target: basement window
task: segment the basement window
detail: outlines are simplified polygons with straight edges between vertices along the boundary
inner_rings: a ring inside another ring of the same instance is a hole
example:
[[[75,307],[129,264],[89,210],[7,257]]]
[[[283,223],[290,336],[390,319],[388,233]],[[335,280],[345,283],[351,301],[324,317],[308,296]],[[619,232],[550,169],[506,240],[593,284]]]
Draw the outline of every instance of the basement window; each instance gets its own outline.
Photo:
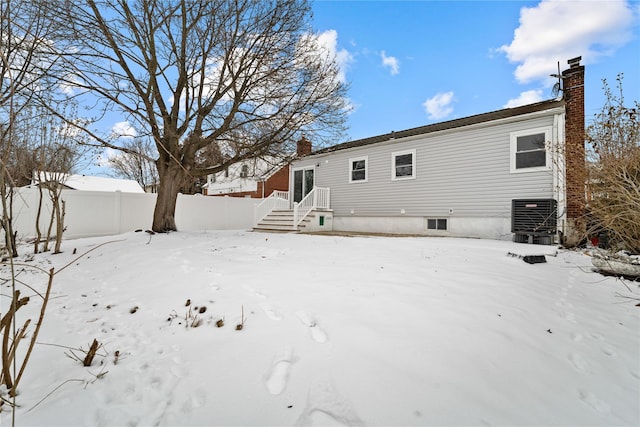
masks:
[[[442,230],[446,231],[447,229],[447,219],[445,218],[428,218],[427,221],[427,229],[430,230]]]
[[[396,152],[392,153],[392,180],[398,180],[415,179],[416,175],[415,174],[416,150],[407,150],[409,151]]]
[[[524,172],[550,169],[550,154],[547,146],[551,139],[551,128],[539,128],[517,132],[510,133],[511,158],[511,173]]]
[[[358,182],[368,182],[368,174],[367,169],[368,157],[364,157],[354,158],[349,159],[349,183]]]

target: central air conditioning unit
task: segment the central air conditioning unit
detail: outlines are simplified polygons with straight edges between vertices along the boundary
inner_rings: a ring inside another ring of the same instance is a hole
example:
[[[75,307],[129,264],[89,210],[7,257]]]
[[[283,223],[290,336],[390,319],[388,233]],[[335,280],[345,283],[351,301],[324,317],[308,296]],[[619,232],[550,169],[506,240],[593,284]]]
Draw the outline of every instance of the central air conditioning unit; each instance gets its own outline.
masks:
[[[520,243],[547,244],[554,244],[554,238],[557,232],[557,201],[553,199],[514,199],[512,202],[512,223],[511,230],[514,235],[514,241]]]

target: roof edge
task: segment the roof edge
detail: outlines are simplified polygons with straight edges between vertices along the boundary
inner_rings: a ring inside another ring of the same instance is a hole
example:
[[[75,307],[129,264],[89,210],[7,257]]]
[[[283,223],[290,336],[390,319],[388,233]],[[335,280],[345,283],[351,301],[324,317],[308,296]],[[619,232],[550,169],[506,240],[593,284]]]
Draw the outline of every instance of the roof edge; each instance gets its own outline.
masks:
[[[545,110],[550,110],[559,107],[564,106],[565,102],[563,99],[553,99],[517,107],[503,109],[452,120],[427,125],[408,129],[400,131],[396,131],[362,139],[350,141],[321,149],[308,154],[313,155],[323,154],[345,149],[359,147],[386,141],[393,139],[397,139],[420,135],[483,123],[527,114]]]

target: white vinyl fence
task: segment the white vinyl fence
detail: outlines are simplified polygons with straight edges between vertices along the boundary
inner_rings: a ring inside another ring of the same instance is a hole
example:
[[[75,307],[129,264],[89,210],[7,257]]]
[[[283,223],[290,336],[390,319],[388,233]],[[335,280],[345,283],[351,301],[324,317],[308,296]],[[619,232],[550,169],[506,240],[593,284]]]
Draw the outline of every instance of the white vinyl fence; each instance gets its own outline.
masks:
[[[145,230],[151,228],[157,194],[139,194],[135,193],[62,190],[62,198],[65,202],[65,239],[118,234],[139,229]],[[246,198],[216,197],[197,195],[185,195],[179,194],[175,213],[176,225],[179,231],[221,230],[226,229],[250,229],[253,225],[255,207],[260,200]],[[38,188],[25,188],[18,191],[14,197],[13,208],[13,226],[20,240],[35,235],[35,225],[39,195]],[[51,210],[51,204],[46,189],[43,193],[43,207],[40,219],[40,227],[44,235],[47,229]]]

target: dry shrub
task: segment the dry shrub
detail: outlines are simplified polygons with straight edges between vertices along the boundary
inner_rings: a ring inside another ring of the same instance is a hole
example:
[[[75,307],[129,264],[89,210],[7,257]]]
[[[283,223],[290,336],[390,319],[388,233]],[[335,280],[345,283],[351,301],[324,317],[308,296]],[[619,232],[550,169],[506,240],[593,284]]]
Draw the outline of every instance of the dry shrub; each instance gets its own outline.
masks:
[[[612,246],[616,249],[623,249],[635,253],[640,253],[640,107],[636,100],[632,108],[625,107],[622,92],[622,74],[617,77],[619,94],[613,94],[606,81],[603,81],[607,102],[587,130],[587,139],[589,146],[588,214],[591,234],[606,233]]]

